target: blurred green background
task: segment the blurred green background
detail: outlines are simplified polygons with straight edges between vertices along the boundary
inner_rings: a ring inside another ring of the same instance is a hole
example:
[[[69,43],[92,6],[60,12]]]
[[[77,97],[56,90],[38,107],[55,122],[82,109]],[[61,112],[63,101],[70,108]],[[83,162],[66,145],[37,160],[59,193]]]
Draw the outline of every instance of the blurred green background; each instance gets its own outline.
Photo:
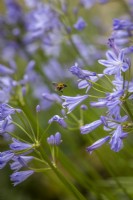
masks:
[[[100,128],[87,135],[81,135],[78,129],[74,131],[70,130],[65,130],[55,123],[49,129],[48,134],[54,134],[55,130],[61,132],[63,141],[59,149],[58,166],[60,170],[69,181],[73,183],[86,198],[88,200],[126,200],[133,199],[133,137],[131,133],[124,142],[124,147],[120,152],[116,153],[110,150],[109,145],[105,145],[90,155],[84,149],[95,141],[105,135],[104,131]],[[36,173],[26,181],[15,187],[11,183],[9,177],[11,173],[9,166],[8,166],[0,171],[0,200],[73,200],[75,199],[65,186],[61,182],[51,170],[44,173]],[[87,45],[92,44],[102,50],[107,50],[106,42],[112,31],[112,18],[118,18],[123,14],[128,14],[127,9],[125,6],[124,1],[120,0],[116,1],[111,1],[104,5],[97,4],[89,10],[81,8],[79,11],[78,15],[83,17],[88,24],[84,31],[78,33]],[[59,60],[64,70],[67,70],[75,61],[78,56],[72,46],[67,44],[67,37],[62,44],[62,50],[58,60]],[[58,105],[54,104],[49,110],[43,111],[39,114],[39,120],[41,128],[45,128],[49,119],[54,115],[60,113],[60,108]],[[63,93],[65,95],[73,96],[77,94],[84,94],[84,92],[78,90],[76,80],[72,78],[65,79],[64,81],[68,86]],[[33,99],[31,90],[29,88],[29,93],[25,96],[26,105],[29,110],[31,118],[34,119],[35,113],[35,108],[38,102],[38,99]],[[84,124],[89,123],[99,118],[99,114],[103,112],[96,109],[92,109],[89,107],[87,111],[84,111]],[[33,57],[37,64],[37,70],[40,71],[40,62],[47,63],[48,58],[39,51]],[[76,19],[72,12],[75,5],[77,5],[77,1],[68,0],[69,10],[69,18],[71,21],[69,25],[74,24]],[[15,60],[17,64],[18,68],[20,68],[19,75],[21,76],[26,65],[26,61],[18,56],[16,56]],[[91,66],[85,66],[85,68],[96,72],[100,72],[104,69],[96,62]],[[4,0],[1,0],[0,5],[1,14],[5,14]],[[0,144],[1,151],[8,146],[1,137]],[[52,92],[54,92],[54,88],[52,86],[51,81],[45,79],[45,83],[49,86]],[[73,113],[80,119],[79,110],[77,107]],[[24,1],[18,1],[21,5],[25,9]],[[5,61],[1,60],[1,63],[7,64]],[[89,101],[85,103],[89,105]],[[46,148],[46,152],[50,153]],[[95,24],[97,22],[97,27]]]

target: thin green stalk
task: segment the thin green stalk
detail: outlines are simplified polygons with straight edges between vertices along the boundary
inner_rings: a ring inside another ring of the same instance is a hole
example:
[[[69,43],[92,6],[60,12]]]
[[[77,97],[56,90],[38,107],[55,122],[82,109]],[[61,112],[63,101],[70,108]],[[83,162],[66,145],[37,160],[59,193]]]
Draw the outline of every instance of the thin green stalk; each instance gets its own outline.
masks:
[[[35,133],[34,132],[30,122],[27,116],[24,111],[22,111],[28,123],[30,128],[35,141],[36,141]]]
[[[127,111],[129,116],[133,123],[133,115],[131,111],[128,106],[127,102],[125,101],[123,104]]]
[[[29,134],[22,126],[17,123],[13,121],[12,122],[12,123],[21,129],[33,142],[34,140],[33,139]]]
[[[37,130],[37,140],[39,140],[39,125],[38,116],[38,112],[36,112],[36,118]]]
[[[55,167],[54,166],[50,161],[46,154],[45,153],[43,149],[41,149],[41,151],[43,158],[49,165],[54,172],[60,180],[67,188],[75,197],[77,200],[86,200],[86,199],[77,189],[74,185],[65,178],[66,177],[62,175],[59,170]]]

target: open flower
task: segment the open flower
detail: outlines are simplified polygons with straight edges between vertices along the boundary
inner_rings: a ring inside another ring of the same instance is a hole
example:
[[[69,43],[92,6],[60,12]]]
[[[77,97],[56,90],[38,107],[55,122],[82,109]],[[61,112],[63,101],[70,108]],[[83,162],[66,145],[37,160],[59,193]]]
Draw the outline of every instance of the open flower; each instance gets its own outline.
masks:
[[[77,96],[76,97],[66,96],[63,95],[60,97],[66,101],[62,104],[63,108],[67,108],[68,110],[67,114],[73,111],[80,103],[86,99],[89,95]]]
[[[106,54],[107,60],[99,60],[98,62],[106,67],[107,67],[104,71],[105,74],[111,75],[116,74],[114,75],[120,76],[121,72],[121,71],[125,72],[127,71],[129,67],[129,63],[127,61],[125,57],[125,54],[123,49],[121,49],[118,54],[117,56],[113,51],[108,50]]]

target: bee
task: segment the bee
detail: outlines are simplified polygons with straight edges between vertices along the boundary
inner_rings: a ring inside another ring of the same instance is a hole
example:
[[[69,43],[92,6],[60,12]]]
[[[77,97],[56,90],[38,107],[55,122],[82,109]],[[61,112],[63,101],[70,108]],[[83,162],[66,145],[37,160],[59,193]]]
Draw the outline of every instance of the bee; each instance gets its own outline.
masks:
[[[56,92],[57,91],[63,92],[64,88],[68,86],[67,85],[61,82],[57,83],[54,82],[52,83],[55,88]]]

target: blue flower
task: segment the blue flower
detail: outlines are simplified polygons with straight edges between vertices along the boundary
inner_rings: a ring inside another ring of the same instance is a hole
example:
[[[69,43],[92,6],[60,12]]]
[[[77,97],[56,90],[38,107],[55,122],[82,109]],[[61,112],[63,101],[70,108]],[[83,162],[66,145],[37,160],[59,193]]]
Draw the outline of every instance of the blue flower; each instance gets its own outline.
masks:
[[[12,75],[14,72],[14,70],[6,67],[7,66],[5,66],[1,64],[0,65],[0,75]]]
[[[112,132],[112,137],[110,141],[111,149],[116,152],[120,151],[122,149],[123,145],[123,137],[124,139],[127,135],[127,133],[124,133],[122,129],[122,126],[120,125],[118,125],[115,131]]]
[[[11,181],[13,181],[13,185],[15,186],[24,181],[35,172],[32,170],[26,170],[28,171],[24,171],[14,172],[10,177]]]
[[[33,145],[27,143],[21,142],[18,140],[14,138],[11,140],[14,142],[10,144],[10,148],[15,151],[19,151],[27,149],[29,149],[33,148]]]
[[[31,156],[27,156],[21,155],[19,156],[14,156],[12,160],[14,161],[14,162],[10,164],[11,169],[17,171],[21,169],[23,167],[27,167],[27,164],[35,157]]]
[[[12,151],[3,151],[5,152],[0,152],[0,170],[1,168],[2,170],[3,166],[4,168],[7,163],[9,161],[13,158],[14,154]]]
[[[0,121],[3,120],[12,114],[16,113],[14,112],[16,111],[20,112],[20,109],[15,109],[11,107],[7,104],[3,104],[5,103],[1,104],[0,105]]]
[[[61,103],[62,101],[59,95],[55,93],[43,93],[42,96],[43,98],[50,102],[54,102]]]
[[[48,144],[53,145],[58,145],[62,142],[61,138],[61,134],[58,132],[54,135],[52,135],[49,137],[47,139]]]
[[[76,97],[66,96],[63,95],[60,97],[66,101],[62,104],[63,108],[67,108],[68,110],[67,114],[71,112],[83,101],[87,98],[88,98],[89,95],[77,96]]]
[[[78,88],[81,89],[87,88],[86,90],[86,94],[93,85],[93,81],[94,82],[98,81],[102,76],[103,78],[103,74],[96,74],[98,75],[91,76],[86,80],[81,80],[83,79],[78,80]]]
[[[89,124],[87,124],[85,125],[80,127],[81,134],[85,134],[89,133],[95,129],[102,124],[102,121],[101,120],[97,120]]]
[[[107,93],[105,98],[103,99],[99,99],[98,102],[92,102],[89,104],[93,107],[103,108],[106,107],[108,108],[108,111],[107,111],[109,115],[114,115],[116,117],[120,116],[120,106],[122,105],[122,101],[121,99],[124,94],[124,90],[123,89],[121,90],[117,90],[112,93]]]
[[[36,107],[36,111],[37,113],[40,112],[41,108],[40,105],[37,105]]]
[[[113,24],[113,29],[116,30],[129,30],[127,31],[132,30],[133,30],[133,23],[129,20],[124,20],[114,19]]]
[[[61,116],[55,115],[47,122],[50,124],[54,121],[55,121],[60,124],[63,128],[66,128],[67,126],[66,121],[65,123],[64,118],[59,117]]]
[[[86,151],[90,153],[91,154],[93,150],[94,150],[100,147],[106,142],[110,139],[110,136],[107,136],[98,140],[90,146],[86,148]]]
[[[122,48],[117,56],[113,51],[108,50],[106,54],[107,60],[98,60],[98,62],[106,67],[107,67],[104,71],[105,74],[111,75],[116,74],[114,75],[120,76],[121,72],[121,71],[126,72],[129,68],[129,64],[126,59],[125,56],[124,50]]]
[[[69,70],[72,74],[77,76],[78,78],[83,79],[90,79],[90,76],[96,76],[96,72],[89,72],[91,71],[81,69],[78,65],[78,63],[75,63]]]
[[[80,31],[81,31],[85,28],[87,24],[86,23],[82,17],[79,17],[77,21],[74,25],[74,28]]]

